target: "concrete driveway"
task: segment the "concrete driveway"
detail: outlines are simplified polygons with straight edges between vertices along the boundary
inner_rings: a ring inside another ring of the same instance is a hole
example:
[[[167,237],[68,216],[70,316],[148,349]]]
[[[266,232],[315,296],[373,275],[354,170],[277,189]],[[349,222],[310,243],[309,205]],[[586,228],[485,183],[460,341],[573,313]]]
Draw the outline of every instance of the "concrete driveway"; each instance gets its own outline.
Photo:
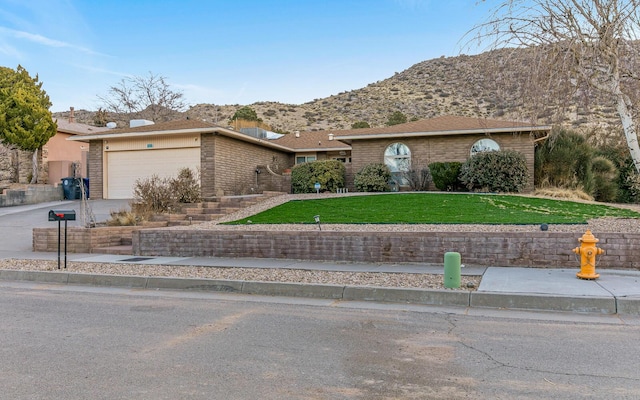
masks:
[[[75,210],[78,220],[68,222],[69,227],[82,225],[81,217],[82,207],[82,200],[65,200],[63,201],[43,203],[30,205],[7,207],[0,207],[0,231],[2,235],[0,242],[0,258],[22,257],[27,253],[32,253],[32,229],[38,227],[52,227],[57,226],[57,222],[48,222],[48,214],[50,210]],[[111,211],[130,210],[130,200],[88,200],[87,204],[94,214],[96,222],[109,220]]]

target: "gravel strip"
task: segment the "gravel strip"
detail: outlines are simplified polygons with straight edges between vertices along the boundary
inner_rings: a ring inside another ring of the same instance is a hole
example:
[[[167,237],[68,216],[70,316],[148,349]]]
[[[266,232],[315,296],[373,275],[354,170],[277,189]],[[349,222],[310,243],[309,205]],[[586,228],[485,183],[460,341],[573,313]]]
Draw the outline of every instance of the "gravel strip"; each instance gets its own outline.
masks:
[[[291,269],[218,268],[211,267],[151,265],[69,262],[67,272],[138,276],[151,276],[273,282],[307,283],[407,288],[444,289],[443,276],[436,274],[380,273],[365,273],[314,271]],[[291,224],[263,225],[257,224],[235,225],[221,225],[221,223],[233,221],[247,217],[292,200],[314,199],[344,196],[373,195],[369,193],[360,193],[338,194],[322,193],[324,194],[287,194],[267,199],[255,205],[225,216],[216,221],[202,223],[185,227],[175,227],[166,229],[216,230],[304,231],[317,230],[316,224]],[[322,224],[322,231],[396,232],[540,232],[540,225],[468,225],[446,224],[404,224],[400,225],[378,224]],[[596,234],[602,232],[639,233],[640,229],[640,219],[608,218],[589,220],[587,224],[565,225],[549,225],[549,232],[566,232],[575,233],[579,236],[589,229]],[[57,271],[57,261],[7,259],[0,261],[0,269],[47,271]],[[481,276],[461,276],[461,290],[475,290],[480,284]],[[640,211],[639,205],[612,205],[636,210]]]
[[[191,278],[250,281],[296,283],[330,284],[348,286],[367,286],[405,288],[444,289],[444,280],[443,275],[433,274],[337,272],[331,271],[313,271],[296,269],[250,268],[227,268],[192,266],[145,265],[131,264],[68,262],[66,272],[115,275]],[[42,260],[5,259],[0,261],[0,269],[11,270],[46,271],[57,271],[57,261]],[[461,276],[461,288],[456,290],[474,290],[479,286],[481,276]]]

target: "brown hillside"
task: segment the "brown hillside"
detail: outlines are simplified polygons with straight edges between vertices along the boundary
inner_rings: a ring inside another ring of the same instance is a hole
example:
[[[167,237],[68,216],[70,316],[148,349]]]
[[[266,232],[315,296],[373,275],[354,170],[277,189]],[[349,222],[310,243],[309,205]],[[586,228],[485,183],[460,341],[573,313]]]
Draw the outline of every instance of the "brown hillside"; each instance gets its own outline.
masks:
[[[598,126],[602,137],[605,132],[616,137],[620,129],[614,105],[610,99],[595,97],[585,90],[571,90],[560,96],[544,89],[544,84],[554,88],[554,92],[563,85],[561,81],[540,83],[532,81],[534,67],[531,52],[527,50],[502,49],[471,56],[443,57],[421,62],[385,80],[372,83],[361,89],[345,92],[299,105],[270,102],[258,102],[250,105],[264,121],[276,130],[288,132],[299,130],[348,129],[355,121],[367,121],[372,127],[383,126],[391,113],[399,110],[411,119],[420,119],[443,115],[475,116],[521,120],[544,124],[559,124],[585,131]],[[225,126],[230,118],[241,105],[197,104],[184,113],[176,114],[176,118],[204,119]],[[92,123],[93,112],[78,109],[75,116],[78,122]],[[110,117],[124,127],[128,118],[114,115]],[[57,117],[64,117],[69,113],[56,113]]]

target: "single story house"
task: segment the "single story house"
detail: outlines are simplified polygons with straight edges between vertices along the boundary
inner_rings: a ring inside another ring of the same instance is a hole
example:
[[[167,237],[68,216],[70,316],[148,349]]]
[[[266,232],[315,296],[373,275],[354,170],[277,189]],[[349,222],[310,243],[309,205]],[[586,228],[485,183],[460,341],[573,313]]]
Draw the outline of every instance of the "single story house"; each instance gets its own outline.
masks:
[[[295,132],[276,139],[269,139],[259,134],[244,133],[199,120],[184,120],[104,131],[70,137],[71,141],[89,142],[88,166],[92,197],[115,199],[131,198],[136,180],[156,174],[161,177],[175,177],[180,169],[186,167],[199,171],[203,197],[208,198],[224,195],[259,193],[265,190],[290,191],[290,180],[285,171],[298,163],[327,159],[341,160],[347,167],[347,186],[353,191],[353,173],[370,163],[385,163],[395,172],[437,161],[465,161],[473,152],[502,149],[516,150],[524,154],[530,171],[530,189],[533,189],[533,172],[534,140],[550,131],[550,126],[535,126],[518,122],[464,117],[445,116],[386,127],[336,131]]]
[[[522,153],[526,160],[529,176],[527,191],[532,191],[534,187],[534,161],[535,141],[549,134],[551,126],[535,126],[525,123],[512,121],[453,116],[441,116],[387,127],[356,129],[330,132],[334,139],[349,144],[351,148],[352,171],[357,171],[372,162],[384,163],[396,174],[411,168],[418,169],[434,162],[466,161],[470,156],[478,152],[496,150],[512,150]]]

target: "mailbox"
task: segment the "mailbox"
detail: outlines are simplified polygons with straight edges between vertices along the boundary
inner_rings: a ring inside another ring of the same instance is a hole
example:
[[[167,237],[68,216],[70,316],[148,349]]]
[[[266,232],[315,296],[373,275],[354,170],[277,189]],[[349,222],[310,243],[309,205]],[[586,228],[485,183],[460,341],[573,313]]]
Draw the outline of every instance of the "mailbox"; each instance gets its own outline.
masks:
[[[72,221],[76,220],[76,214],[75,210],[50,210],[48,216],[48,220],[51,221]]]

